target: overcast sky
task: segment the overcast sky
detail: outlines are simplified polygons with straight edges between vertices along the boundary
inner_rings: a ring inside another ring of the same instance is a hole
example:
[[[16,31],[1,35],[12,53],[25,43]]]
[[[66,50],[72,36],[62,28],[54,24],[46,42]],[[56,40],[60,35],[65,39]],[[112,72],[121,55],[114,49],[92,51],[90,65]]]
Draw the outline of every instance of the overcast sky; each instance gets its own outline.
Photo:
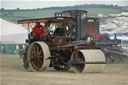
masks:
[[[0,0],[0,8],[11,9],[21,8],[22,9],[27,9],[40,8],[51,7],[55,6],[53,7],[58,6],[71,6],[75,5],[90,4],[111,4],[123,6],[128,6],[128,0]]]

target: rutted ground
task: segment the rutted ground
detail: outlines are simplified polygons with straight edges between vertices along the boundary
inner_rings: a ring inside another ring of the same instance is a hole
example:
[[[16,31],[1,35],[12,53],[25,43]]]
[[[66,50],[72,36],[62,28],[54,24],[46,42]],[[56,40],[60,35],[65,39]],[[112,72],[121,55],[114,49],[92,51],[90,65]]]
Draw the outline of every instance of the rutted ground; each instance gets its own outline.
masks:
[[[18,55],[1,55],[0,58],[0,85],[128,85],[128,64],[111,64],[107,65],[104,72],[102,73],[96,73],[90,74],[92,73],[84,74],[75,74],[71,71],[67,72],[62,72],[56,71],[52,69],[48,69],[47,71],[43,72],[34,72],[26,71],[22,66],[22,61],[19,57]]]

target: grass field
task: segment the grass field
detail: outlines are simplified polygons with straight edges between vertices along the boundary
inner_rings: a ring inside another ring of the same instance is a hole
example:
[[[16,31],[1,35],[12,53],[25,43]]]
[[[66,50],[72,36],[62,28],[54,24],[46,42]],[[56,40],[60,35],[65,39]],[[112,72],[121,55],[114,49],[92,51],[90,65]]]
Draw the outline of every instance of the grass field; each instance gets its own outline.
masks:
[[[31,72],[26,70],[22,67],[23,63],[22,64],[22,59],[20,59],[18,55],[0,55],[0,85],[128,85],[128,64],[110,64],[106,65],[106,67],[103,73],[96,73],[90,74],[92,73],[80,74],[76,74],[71,71],[65,72],[55,71],[55,70],[51,68],[44,72]]]
[[[68,9],[63,9],[61,10],[27,10],[21,11],[23,10],[8,11],[4,11],[0,12],[0,17],[11,22],[12,22],[16,23],[18,19],[19,20],[24,19],[38,18],[49,17],[53,17],[55,12],[66,10],[70,10]],[[80,9],[87,10],[88,11],[88,15],[91,16],[97,16],[97,15],[102,13],[104,15],[115,14],[123,12],[121,11],[123,10],[112,8],[82,8]]]
[[[16,23],[18,19],[19,20],[25,19],[38,18],[49,17],[53,17],[54,16],[54,12],[58,10],[46,10],[44,11],[9,11],[1,12],[0,14],[1,16],[0,17],[8,21]]]

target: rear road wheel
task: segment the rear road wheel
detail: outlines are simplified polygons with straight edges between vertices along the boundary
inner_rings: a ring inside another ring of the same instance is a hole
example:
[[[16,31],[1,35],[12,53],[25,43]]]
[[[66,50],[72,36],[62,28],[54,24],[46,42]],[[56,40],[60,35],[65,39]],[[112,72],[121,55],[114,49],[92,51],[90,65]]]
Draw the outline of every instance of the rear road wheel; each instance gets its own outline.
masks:
[[[28,60],[28,64],[31,70],[34,71],[42,71],[46,70],[49,66],[50,64],[50,60],[47,58],[51,56],[49,49],[49,48],[46,43],[42,42],[35,42],[33,43],[29,46],[27,60]]]

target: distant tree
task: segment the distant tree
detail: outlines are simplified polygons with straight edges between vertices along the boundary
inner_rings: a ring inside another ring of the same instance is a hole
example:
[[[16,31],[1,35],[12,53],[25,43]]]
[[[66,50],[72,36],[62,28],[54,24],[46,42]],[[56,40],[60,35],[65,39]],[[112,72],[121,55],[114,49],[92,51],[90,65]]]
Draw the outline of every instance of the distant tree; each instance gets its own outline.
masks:
[[[109,5],[112,7],[113,7],[113,4]]]
[[[17,8],[17,10],[20,10],[20,8]]]
[[[40,8],[37,8],[37,10],[40,10]]]
[[[4,11],[6,9],[2,8],[1,7],[1,11]]]
[[[115,5],[115,7],[118,7],[118,5]]]
[[[112,3],[110,6],[110,8],[113,8],[114,7]]]

